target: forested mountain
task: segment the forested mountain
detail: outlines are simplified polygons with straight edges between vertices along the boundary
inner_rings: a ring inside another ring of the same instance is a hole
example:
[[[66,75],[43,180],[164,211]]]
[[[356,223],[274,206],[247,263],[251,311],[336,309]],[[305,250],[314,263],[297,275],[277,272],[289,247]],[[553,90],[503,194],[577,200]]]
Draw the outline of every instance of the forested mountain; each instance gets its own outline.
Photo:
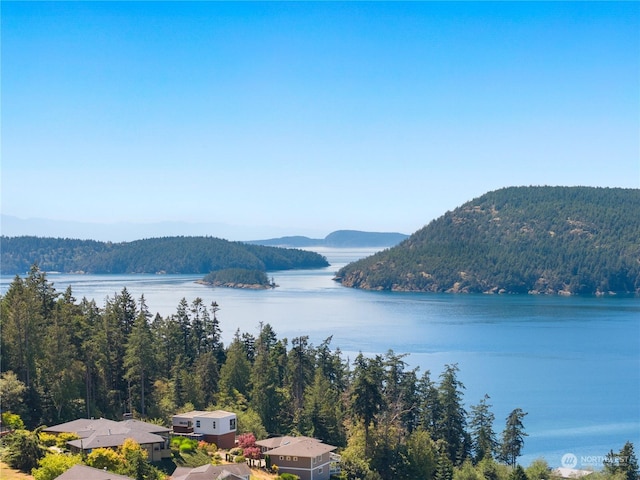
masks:
[[[3,274],[26,273],[34,262],[44,271],[100,273],[198,273],[207,274],[212,271],[239,268],[259,271],[325,267],[329,265],[324,257],[316,253],[299,250],[251,245],[210,237],[168,237],[147,239],[130,242],[117,243],[54,238],[28,237],[1,237],[0,238],[1,254],[1,269]]]
[[[336,279],[346,286],[375,290],[454,292],[578,294],[640,293],[640,189],[630,189],[578,187],[510,187],[488,193],[463,205],[433,221],[397,246],[348,265],[337,273]]]
[[[353,230],[339,230],[331,233],[323,239],[316,239],[303,236],[291,236],[275,238],[263,240],[252,240],[245,243],[272,246],[303,247],[308,247],[319,246],[339,248],[380,247],[390,247],[399,243],[408,237],[408,235],[394,232],[368,232]]]

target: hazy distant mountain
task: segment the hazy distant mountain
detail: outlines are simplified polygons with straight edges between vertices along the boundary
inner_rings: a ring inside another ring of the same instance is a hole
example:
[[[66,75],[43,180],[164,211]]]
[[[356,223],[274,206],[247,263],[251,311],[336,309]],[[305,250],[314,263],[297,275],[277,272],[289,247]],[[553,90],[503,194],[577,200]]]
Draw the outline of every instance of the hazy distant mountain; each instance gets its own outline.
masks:
[[[154,238],[170,236],[211,236],[233,240],[243,240],[249,238],[257,238],[288,233],[286,229],[267,226],[244,226],[232,225],[216,222],[202,222],[198,223],[169,221],[144,223],[123,222],[107,223],[70,221],[35,218],[24,219],[9,215],[1,214],[0,219],[0,234],[11,237],[28,236],[66,238],[117,242],[132,241],[147,238]],[[311,234],[317,234],[311,231],[304,233]]]
[[[640,189],[573,187],[513,187],[490,192],[463,205],[433,221],[397,246],[345,266],[338,273],[336,279],[346,286],[376,290],[452,292],[581,294],[640,293]]]
[[[340,248],[381,247],[390,247],[396,245],[408,237],[406,234],[391,232],[368,232],[352,230],[339,230],[331,233],[323,239],[311,238],[304,236],[290,236],[261,240],[256,240],[245,242],[246,243],[270,246],[293,247],[297,248],[318,246]]]

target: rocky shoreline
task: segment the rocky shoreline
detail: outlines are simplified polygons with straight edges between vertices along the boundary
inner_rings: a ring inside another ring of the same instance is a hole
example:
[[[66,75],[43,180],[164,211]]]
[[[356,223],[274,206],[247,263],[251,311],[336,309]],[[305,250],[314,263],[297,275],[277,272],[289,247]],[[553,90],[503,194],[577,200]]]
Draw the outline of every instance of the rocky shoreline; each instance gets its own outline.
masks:
[[[198,280],[194,283],[215,287],[230,288],[242,289],[261,290],[273,289],[279,286],[275,283],[263,284],[249,284],[237,282],[206,282],[203,280]]]

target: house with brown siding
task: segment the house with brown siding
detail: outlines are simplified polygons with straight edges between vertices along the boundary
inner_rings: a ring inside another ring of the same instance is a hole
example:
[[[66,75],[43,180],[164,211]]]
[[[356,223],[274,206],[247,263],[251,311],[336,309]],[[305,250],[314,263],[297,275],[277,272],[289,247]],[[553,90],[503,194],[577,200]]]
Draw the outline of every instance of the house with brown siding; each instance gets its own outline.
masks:
[[[235,413],[219,410],[214,411],[191,411],[173,416],[172,422],[173,432],[176,435],[181,435],[215,444],[218,448],[229,449],[235,446],[237,423],[237,417]]]
[[[257,441],[256,444],[262,448],[264,456],[268,454],[271,465],[276,465],[281,473],[289,473],[299,476],[301,480],[328,480],[331,474],[336,472],[332,453],[337,447],[325,444],[316,439],[305,437],[292,437],[286,436]]]

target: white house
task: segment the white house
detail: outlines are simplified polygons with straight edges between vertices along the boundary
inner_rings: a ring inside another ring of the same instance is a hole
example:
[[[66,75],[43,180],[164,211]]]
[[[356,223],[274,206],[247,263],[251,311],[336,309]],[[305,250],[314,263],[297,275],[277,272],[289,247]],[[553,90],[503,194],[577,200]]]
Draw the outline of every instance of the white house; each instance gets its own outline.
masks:
[[[193,411],[180,414],[173,416],[172,424],[173,428],[173,433],[177,435],[184,435],[216,444],[220,448],[226,449],[235,447],[235,438],[237,426],[237,417],[235,413],[219,410],[214,411]]]

